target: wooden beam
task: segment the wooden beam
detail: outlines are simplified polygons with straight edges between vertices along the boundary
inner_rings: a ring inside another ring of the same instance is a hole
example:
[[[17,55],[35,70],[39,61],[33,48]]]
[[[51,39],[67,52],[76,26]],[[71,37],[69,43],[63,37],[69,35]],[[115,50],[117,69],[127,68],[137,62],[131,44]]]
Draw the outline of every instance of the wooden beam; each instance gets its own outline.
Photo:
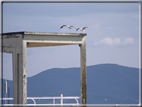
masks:
[[[20,43],[17,47],[13,48],[12,58],[13,62],[13,90],[14,104],[27,104],[27,43],[23,40],[21,40],[21,45]]]
[[[2,49],[1,47],[2,51],[2,52],[7,53],[12,53],[13,51],[13,47],[9,46],[2,46]],[[0,50],[0,51],[1,51],[1,50]]]
[[[80,45],[80,49],[81,63],[81,104],[86,104],[87,102],[87,95],[86,91],[87,93],[86,89],[86,85],[87,87],[86,82],[86,38],[84,35],[84,38],[82,40],[82,44]]]
[[[27,104],[27,42],[23,40],[22,42],[22,46],[21,51],[19,54],[19,93],[18,97],[19,101],[18,104]]]
[[[19,103],[18,102],[17,98],[18,99],[17,95],[18,96],[17,90],[18,92],[17,80],[18,82],[17,77],[17,71],[18,73],[17,68],[17,55],[16,48],[13,48],[12,58],[13,66],[13,96],[14,100],[13,103],[15,104]]]
[[[45,41],[41,40],[35,40],[37,41],[33,40],[26,40],[27,44],[28,49],[29,48],[32,47],[39,47],[52,46],[58,46],[67,45],[71,45],[82,44],[82,41],[51,41],[43,40]]]
[[[63,43],[69,44],[68,43],[70,44],[71,42],[72,44],[77,43],[82,41],[83,36],[70,36],[72,35],[68,36],[60,35],[62,36],[53,35],[55,36],[47,35],[48,36],[44,35],[24,35],[24,39],[22,40],[25,40],[33,42],[41,42],[46,44],[47,43],[60,43],[58,44]]]
[[[23,37],[20,36],[16,38],[3,38],[2,42],[3,40],[2,44],[3,42],[2,46],[13,47],[18,47],[16,46],[21,44],[21,38]]]

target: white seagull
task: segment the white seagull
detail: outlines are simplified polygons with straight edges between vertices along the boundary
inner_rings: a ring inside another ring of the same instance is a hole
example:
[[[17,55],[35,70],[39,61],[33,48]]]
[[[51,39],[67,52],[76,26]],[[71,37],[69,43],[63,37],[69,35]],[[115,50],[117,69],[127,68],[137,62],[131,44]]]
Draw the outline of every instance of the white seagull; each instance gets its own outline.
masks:
[[[86,28],[87,28],[89,27],[84,27],[82,28],[77,28],[76,31],[78,31],[80,29],[81,31],[85,31]]]
[[[76,30],[76,28],[74,26],[64,25],[63,24],[60,28],[60,29],[64,27],[69,27],[67,28],[72,29],[73,26]]]

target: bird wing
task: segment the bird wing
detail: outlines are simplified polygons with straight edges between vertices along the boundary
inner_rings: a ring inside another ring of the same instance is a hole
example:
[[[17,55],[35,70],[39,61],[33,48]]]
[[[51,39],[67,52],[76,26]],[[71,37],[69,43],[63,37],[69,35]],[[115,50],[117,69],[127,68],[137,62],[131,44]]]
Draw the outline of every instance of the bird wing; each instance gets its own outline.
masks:
[[[76,31],[77,31],[81,28],[77,28]]]
[[[74,27],[76,30],[76,27],[72,26],[70,26],[70,28]]]
[[[81,29],[85,29],[89,27],[84,27]]]
[[[64,26],[69,27],[66,25],[62,25],[60,28],[60,29],[64,27]]]
[[[84,27],[83,26],[82,31],[85,31],[86,28],[88,28],[88,27]]]

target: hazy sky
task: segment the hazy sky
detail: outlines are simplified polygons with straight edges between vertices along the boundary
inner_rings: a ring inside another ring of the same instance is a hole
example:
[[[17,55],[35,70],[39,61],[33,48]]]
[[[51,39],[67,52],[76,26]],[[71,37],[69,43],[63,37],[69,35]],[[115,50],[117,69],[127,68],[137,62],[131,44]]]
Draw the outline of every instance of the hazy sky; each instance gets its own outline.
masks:
[[[139,68],[139,3],[4,3],[3,8],[3,31],[6,32],[27,31],[40,32],[59,32],[72,33],[76,33],[75,29],[70,29],[66,28],[60,29],[60,25],[61,26],[65,24],[70,25],[77,27],[82,27],[86,26],[89,28],[84,32],[88,34],[86,38],[86,42],[87,66],[92,65],[108,63],[118,64],[121,65]],[[54,68],[63,68],[76,67],[80,67],[80,49],[78,45],[72,45],[68,46],[45,47],[35,48],[27,48],[27,70],[28,76],[32,76],[38,73],[47,69]],[[12,54],[3,54],[4,77],[8,79],[12,79]]]

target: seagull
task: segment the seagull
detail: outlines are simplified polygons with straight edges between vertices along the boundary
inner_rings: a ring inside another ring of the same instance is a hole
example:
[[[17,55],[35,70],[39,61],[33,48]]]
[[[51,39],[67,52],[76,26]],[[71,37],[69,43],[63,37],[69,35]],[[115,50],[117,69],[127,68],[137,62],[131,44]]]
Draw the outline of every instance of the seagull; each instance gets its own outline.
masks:
[[[81,31],[85,31],[86,28],[87,28],[89,27],[84,27],[82,28],[77,28],[76,31],[78,31],[80,29]]]
[[[60,29],[64,27],[69,27],[67,28],[72,29],[73,26],[76,30],[76,28],[74,26],[64,25],[63,24],[60,28]]]
[[[76,30],[76,27],[72,26],[70,26],[70,28],[74,27]]]

